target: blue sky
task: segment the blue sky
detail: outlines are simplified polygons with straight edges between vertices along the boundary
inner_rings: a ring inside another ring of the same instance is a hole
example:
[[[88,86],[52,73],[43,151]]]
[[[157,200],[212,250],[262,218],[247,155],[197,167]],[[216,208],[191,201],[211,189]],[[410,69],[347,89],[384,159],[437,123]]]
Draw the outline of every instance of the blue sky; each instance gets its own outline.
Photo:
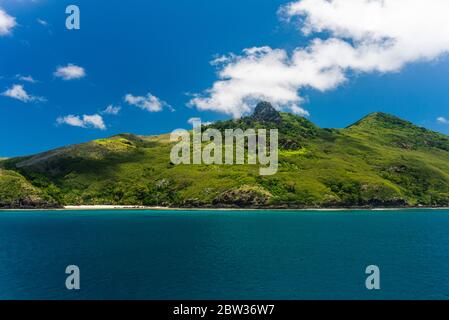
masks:
[[[241,53],[244,48],[268,46],[290,53],[296,48],[309,46],[312,36],[298,31],[298,21],[286,22],[277,11],[288,1],[260,0],[196,0],[150,1],[132,0],[124,1],[0,0],[0,8],[9,16],[15,18],[16,24],[7,34],[0,35],[0,111],[2,143],[0,143],[0,157],[26,155],[69,144],[77,143],[125,132],[149,135],[169,132],[177,128],[189,128],[188,119],[199,116],[206,122],[230,118],[234,111],[218,110],[209,104],[200,111],[197,105],[189,104],[194,94],[203,93],[217,81],[217,67],[210,64],[213,59],[232,52],[242,57],[232,61],[240,67],[248,57]],[[308,112],[312,121],[323,127],[343,127],[374,111],[389,112],[431,129],[449,134],[449,124],[437,120],[440,116],[449,119],[449,89],[449,60],[444,52],[435,58],[408,62],[400,68],[386,72],[348,72],[346,81],[321,91],[312,85],[299,88],[301,101],[294,97],[287,101],[290,106],[293,102]],[[81,11],[81,30],[67,30],[65,26],[65,7],[70,4],[77,4]],[[84,75],[64,80],[64,69],[70,65],[82,68]],[[107,114],[104,110],[110,105],[121,108],[118,114]],[[21,86],[28,96],[19,100],[17,86]],[[101,116],[105,128],[99,124],[95,115]]]

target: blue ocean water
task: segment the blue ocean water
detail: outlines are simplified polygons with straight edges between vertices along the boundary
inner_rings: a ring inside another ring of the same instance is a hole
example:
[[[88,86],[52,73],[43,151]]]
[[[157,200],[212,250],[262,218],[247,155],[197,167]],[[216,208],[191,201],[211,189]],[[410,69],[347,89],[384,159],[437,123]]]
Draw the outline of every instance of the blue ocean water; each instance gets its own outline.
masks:
[[[340,211],[336,212],[280,211],[78,211],[0,212],[0,299],[449,299],[449,210],[402,210],[398,211]],[[76,264],[81,270],[81,291],[70,291],[65,288],[65,267]],[[377,265],[380,269],[381,290],[368,291],[365,287],[367,265]]]

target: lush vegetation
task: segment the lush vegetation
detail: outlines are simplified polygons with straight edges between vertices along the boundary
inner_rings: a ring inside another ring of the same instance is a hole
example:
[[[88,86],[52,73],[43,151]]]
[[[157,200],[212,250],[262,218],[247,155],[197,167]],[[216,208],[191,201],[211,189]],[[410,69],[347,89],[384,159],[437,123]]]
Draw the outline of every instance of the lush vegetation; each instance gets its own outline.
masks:
[[[0,169],[0,208],[39,208],[56,207],[58,204],[52,197],[33,185],[17,172]]]
[[[344,129],[321,129],[306,119],[291,114],[273,112],[270,105],[264,104],[257,109],[254,115],[242,119],[219,122],[209,126],[220,130],[240,128],[278,128],[280,133],[280,165],[278,173],[272,176],[259,176],[259,165],[173,165],[170,161],[171,144],[168,135],[147,137],[125,134],[46,152],[32,157],[8,159],[0,161],[0,206],[42,205],[77,205],[88,204],[155,205],[193,207],[343,207],[380,206],[449,206],[449,137],[419,127],[393,116],[381,113],[375,113]]]

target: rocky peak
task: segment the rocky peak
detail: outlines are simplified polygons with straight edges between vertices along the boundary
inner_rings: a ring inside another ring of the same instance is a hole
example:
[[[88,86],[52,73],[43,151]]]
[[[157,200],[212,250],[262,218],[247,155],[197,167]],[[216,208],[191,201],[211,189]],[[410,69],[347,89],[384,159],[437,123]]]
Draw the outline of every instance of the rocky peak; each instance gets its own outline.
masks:
[[[275,122],[277,123],[281,121],[281,117],[279,112],[268,102],[260,102],[256,107],[254,112],[252,116],[253,119],[258,121],[261,122]]]

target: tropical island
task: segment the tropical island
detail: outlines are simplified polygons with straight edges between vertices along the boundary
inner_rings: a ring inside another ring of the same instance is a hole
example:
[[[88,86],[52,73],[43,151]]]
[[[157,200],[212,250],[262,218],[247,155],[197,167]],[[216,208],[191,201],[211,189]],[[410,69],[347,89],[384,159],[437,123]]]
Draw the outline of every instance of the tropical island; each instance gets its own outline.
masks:
[[[170,151],[173,145],[169,134],[156,136],[140,136],[132,134],[122,134],[77,145],[73,145],[30,156],[7,159],[0,159],[0,209],[38,209],[88,205],[147,206],[186,208],[275,208],[283,209],[330,208],[427,207],[449,207],[449,137],[423,128],[389,114],[373,113],[344,129],[330,129],[320,128],[304,117],[277,111],[268,102],[260,102],[252,115],[240,119],[216,122],[205,127],[219,130],[256,128],[279,129],[279,171],[273,176],[260,176],[258,165],[174,165],[170,160]]]

